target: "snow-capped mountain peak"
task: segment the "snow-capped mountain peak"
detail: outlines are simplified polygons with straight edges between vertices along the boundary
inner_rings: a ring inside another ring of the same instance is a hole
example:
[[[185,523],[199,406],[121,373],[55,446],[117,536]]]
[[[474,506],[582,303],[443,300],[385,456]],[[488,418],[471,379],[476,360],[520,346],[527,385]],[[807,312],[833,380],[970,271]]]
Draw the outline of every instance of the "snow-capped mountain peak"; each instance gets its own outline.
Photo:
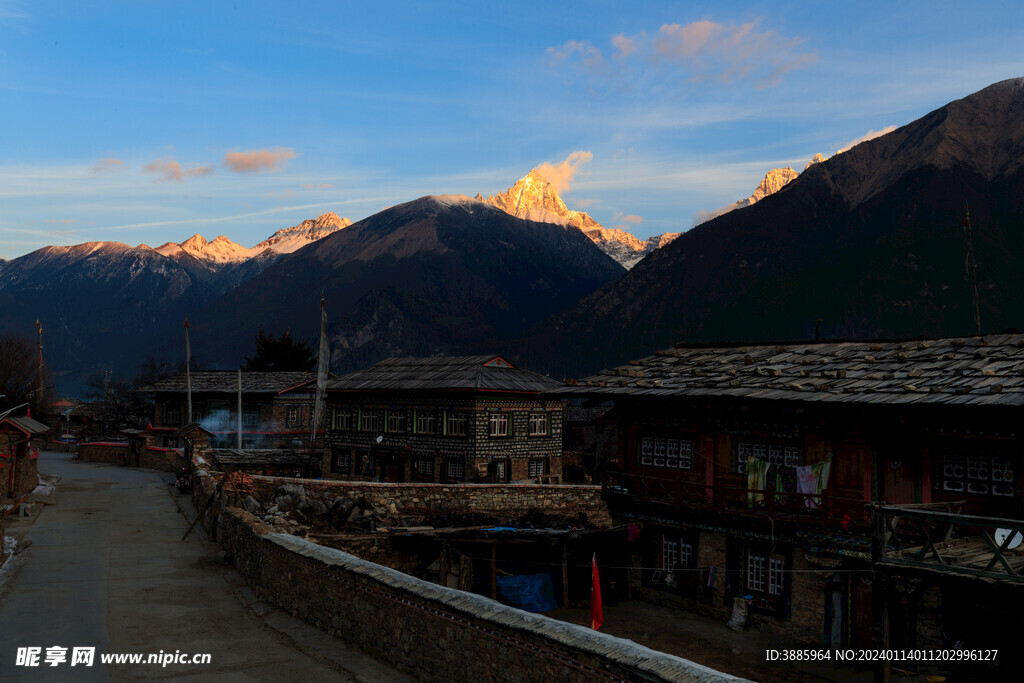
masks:
[[[551,184],[537,169],[533,169],[504,193],[489,196],[485,199],[478,194],[477,199],[494,206],[511,215],[523,219],[572,227],[580,230],[607,254],[628,270],[650,252],[675,238],[680,233],[668,233],[650,238],[646,243],[625,230],[605,228],[587,213],[568,209]]]
[[[272,249],[279,253],[291,253],[312,242],[319,240],[332,233],[352,225],[351,219],[339,217],[335,212],[328,212],[315,219],[308,219],[296,226],[280,229],[270,237],[254,247],[257,253],[267,249]]]

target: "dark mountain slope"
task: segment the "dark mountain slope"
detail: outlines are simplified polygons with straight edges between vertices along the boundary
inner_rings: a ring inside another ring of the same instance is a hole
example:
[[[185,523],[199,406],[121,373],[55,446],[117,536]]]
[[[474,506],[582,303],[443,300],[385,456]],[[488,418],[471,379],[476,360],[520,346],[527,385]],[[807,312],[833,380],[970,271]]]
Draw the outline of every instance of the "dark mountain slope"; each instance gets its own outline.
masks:
[[[317,331],[320,292],[326,295],[331,328],[334,370],[353,369],[392,355],[419,355],[497,350],[541,320],[571,306],[582,297],[620,276],[623,270],[577,230],[516,219],[495,208],[467,197],[426,197],[385,210],[290,255],[193,316],[193,342],[198,351],[219,364],[237,365],[261,328],[276,334],[288,327],[299,337],[313,340]]]
[[[622,279],[585,299],[570,311],[545,323],[518,347],[521,360],[579,376],[681,341],[813,338],[816,318],[823,318],[822,333],[829,337],[884,337],[974,333],[971,293],[965,274],[966,240],[962,226],[965,203],[969,203],[975,232],[982,321],[985,331],[1024,326],[1024,163],[1024,79],[1002,82],[936,111],[904,127],[809,168],[778,193],[695,228],[642,261]],[[550,359],[568,359],[568,364],[546,365]]]

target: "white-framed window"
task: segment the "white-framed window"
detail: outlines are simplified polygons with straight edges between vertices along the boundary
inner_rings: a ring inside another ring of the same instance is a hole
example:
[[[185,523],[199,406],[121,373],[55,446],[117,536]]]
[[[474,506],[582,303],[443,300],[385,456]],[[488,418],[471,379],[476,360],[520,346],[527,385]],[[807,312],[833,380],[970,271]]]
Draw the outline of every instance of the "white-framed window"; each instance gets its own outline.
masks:
[[[549,428],[548,415],[545,413],[531,413],[529,417],[529,432],[530,436],[547,436],[549,433]]]
[[[297,426],[301,424],[301,406],[288,406],[286,409],[286,426]]]
[[[415,461],[414,467],[417,479],[428,481],[432,481],[434,477],[434,462],[432,458],[422,457]]]
[[[751,550],[747,552],[746,585],[747,590],[772,595],[782,595],[784,590],[785,561],[781,556],[767,555],[758,551]]]
[[[460,481],[464,479],[465,475],[465,470],[464,463],[462,459],[451,458],[446,461],[446,473],[447,479],[455,481]]]
[[[746,463],[749,458],[756,458],[768,464],[773,464],[778,466],[797,467],[803,465],[803,452],[800,446],[750,441],[739,441],[734,447],[730,470],[736,474],[745,474]]]
[[[662,535],[661,562],[661,568],[665,570],[673,570],[679,563],[679,542],[678,538]]]
[[[242,425],[245,427],[257,427],[260,423],[260,413],[258,408],[254,406],[243,406],[242,421]]]
[[[436,413],[429,411],[416,411],[416,433],[421,434],[435,434],[437,431],[437,420]]]
[[[973,453],[969,455],[957,453],[945,455],[939,462],[933,486],[936,490],[974,495],[1009,497],[1016,495],[1016,479],[1014,463],[1010,457]]]
[[[499,459],[494,462],[494,476],[495,480],[500,482],[507,481],[507,462],[503,459]]]
[[[404,433],[406,430],[406,415],[404,411],[390,410],[386,414],[386,431],[390,433]]]
[[[348,431],[352,429],[352,415],[351,410],[344,408],[334,408],[332,411],[332,429],[342,431]]]
[[[446,420],[445,431],[446,435],[455,436],[466,436],[468,433],[468,421],[466,413],[456,412],[446,414]]]
[[[528,477],[532,479],[547,474],[547,464],[548,462],[546,458],[531,458],[528,464]]]
[[[359,427],[361,431],[370,431],[379,432],[380,430],[381,416],[379,411],[375,410],[361,410],[359,414]]]
[[[352,456],[350,448],[340,447],[332,447],[332,455],[331,468],[333,472],[346,474],[351,473],[352,467]]]
[[[489,422],[489,437],[506,437],[509,433],[509,415],[506,413],[497,412],[490,414],[488,418]]]
[[[694,440],[682,439],[669,437],[645,436],[640,439],[640,464],[649,466],[688,470],[693,469]]]

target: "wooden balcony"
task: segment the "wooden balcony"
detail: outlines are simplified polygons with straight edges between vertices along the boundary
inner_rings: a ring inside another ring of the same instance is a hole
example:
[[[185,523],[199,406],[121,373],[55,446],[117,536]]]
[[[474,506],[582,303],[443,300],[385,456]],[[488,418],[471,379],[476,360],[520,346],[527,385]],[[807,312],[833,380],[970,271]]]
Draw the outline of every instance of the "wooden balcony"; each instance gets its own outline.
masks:
[[[912,571],[969,576],[986,581],[1005,581],[1024,584],[1024,543],[1017,549],[1010,549],[1017,532],[1024,538],[1024,520],[989,517],[962,514],[964,502],[911,505],[891,505],[873,504],[871,508],[875,566],[895,572]],[[1005,529],[1008,533],[997,535],[998,529]]]
[[[635,504],[653,504],[676,508],[712,511],[717,513],[784,521],[816,524],[822,526],[867,532],[870,518],[866,508],[869,502],[861,499],[839,497],[828,494],[810,494],[769,490],[753,490],[719,481],[709,485],[705,482],[691,482],[675,478],[632,473],[615,473],[607,476],[603,484],[605,495],[610,499],[628,500]]]

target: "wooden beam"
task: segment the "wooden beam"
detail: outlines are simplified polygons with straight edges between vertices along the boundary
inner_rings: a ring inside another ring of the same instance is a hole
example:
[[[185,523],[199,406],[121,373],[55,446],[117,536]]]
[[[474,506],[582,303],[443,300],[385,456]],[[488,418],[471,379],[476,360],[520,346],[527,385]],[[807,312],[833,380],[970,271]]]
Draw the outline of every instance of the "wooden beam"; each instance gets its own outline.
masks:
[[[562,607],[568,607],[569,601],[568,567],[568,543],[563,540],[562,543],[562,562],[561,566],[562,572]]]
[[[491,546],[491,599],[496,599],[497,588],[496,587],[496,578],[497,564],[496,560],[497,548],[497,544]]]

